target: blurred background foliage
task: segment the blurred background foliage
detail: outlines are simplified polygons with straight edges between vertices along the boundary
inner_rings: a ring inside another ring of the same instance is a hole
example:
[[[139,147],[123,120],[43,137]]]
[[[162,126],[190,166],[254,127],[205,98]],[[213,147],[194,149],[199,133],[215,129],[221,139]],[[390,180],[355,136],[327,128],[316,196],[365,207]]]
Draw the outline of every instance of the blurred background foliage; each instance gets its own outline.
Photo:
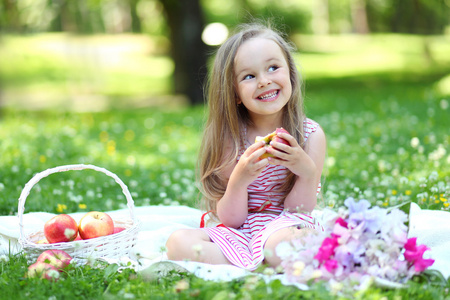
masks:
[[[59,106],[63,103],[71,103],[68,108],[81,108],[93,102],[101,109],[125,102],[124,106],[168,103],[167,95],[171,95],[169,102],[195,104],[204,103],[202,86],[207,72],[208,58],[215,48],[237,24],[257,19],[270,20],[288,34],[303,55],[299,61],[304,65],[306,78],[337,77],[356,74],[376,72],[414,72],[418,67],[441,74],[448,73],[450,8],[450,0],[342,0],[338,1],[322,0],[182,0],[0,0],[0,31],[2,35],[0,42],[0,86],[3,105],[31,103],[38,106]],[[335,54],[325,57],[321,54]]]

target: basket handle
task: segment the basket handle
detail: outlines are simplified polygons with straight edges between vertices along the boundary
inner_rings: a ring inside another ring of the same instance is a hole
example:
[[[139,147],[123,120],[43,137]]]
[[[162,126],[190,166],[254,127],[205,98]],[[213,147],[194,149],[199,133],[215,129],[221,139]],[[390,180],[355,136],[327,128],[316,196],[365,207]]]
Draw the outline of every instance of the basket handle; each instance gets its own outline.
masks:
[[[136,222],[134,210],[134,202],[130,193],[127,186],[123,182],[117,175],[103,168],[92,165],[78,164],[72,165],[66,165],[60,166],[53,168],[48,169],[39,173],[35,174],[24,187],[19,198],[18,203],[18,211],[19,223],[20,239],[24,239],[23,224],[23,217],[25,206],[26,199],[34,185],[38,183],[41,179],[46,177],[51,174],[59,172],[63,172],[73,170],[79,170],[90,169],[101,172],[111,177],[120,185],[125,196],[127,200],[127,205],[130,212],[130,216],[134,223]]]

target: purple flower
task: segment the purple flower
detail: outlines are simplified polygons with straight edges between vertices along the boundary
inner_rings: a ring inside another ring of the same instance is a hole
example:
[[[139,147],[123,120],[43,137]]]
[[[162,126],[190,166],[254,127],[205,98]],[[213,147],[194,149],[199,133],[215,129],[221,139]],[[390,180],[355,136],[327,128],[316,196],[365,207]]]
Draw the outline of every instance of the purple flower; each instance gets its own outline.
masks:
[[[376,206],[372,207],[367,200],[361,200],[357,202],[351,197],[344,201],[346,207],[341,207],[338,212],[330,212],[324,211],[323,218],[324,231],[315,235],[311,235],[308,240],[294,240],[290,243],[292,248],[280,249],[280,256],[289,280],[304,284],[313,279],[320,279],[328,281],[329,283],[340,282],[351,285],[355,288],[364,289],[366,285],[354,286],[355,279],[361,280],[365,278],[369,284],[372,276],[394,281],[406,281],[414,275],[423,271],[434,263],[434,259],[424,259],[423,255],[429,248],[424,245],[417,245],[416,238],[407,239],[407,214],[395,208],[391,211]],[[292,267],[295,264],[303,266],[301,272]],[[404,259],[400,258],[403,250]]]
[[[365,211],[370,207],[370,203],[366,200],[360,200],[357,202],[355,202],[354,198],[350,198],[347,198],[344,203],[348,208],[349,210],[349,214],[360,213]]]

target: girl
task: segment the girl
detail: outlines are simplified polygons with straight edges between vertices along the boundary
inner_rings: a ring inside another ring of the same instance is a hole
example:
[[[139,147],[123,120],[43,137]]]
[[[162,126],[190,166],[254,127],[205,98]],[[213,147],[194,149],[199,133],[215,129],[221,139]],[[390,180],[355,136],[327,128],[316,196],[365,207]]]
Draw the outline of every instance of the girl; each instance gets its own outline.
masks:
[[[300,238],[323,228],[310,215],[299,212],[311,212],[315,207],[325,155],[326,142],[324,133],[317,123],[305,117],[303,113],[300,78],[293,59],[290,46],[276,31],[261,25],[245,25],[241,31],[228,39],[218,50],[208,84],[209,117],[207,121],[199,158],[199,166],[201,189],[206,207],[221,224],[215,227],[195,229],[183,229],[174,232],[167,241],[168,258],[172,260],[191,260],[214,264],[232,264],[252,271],[264,262],[274,267],[281,263],[274,249],[280,242]],[[272,141],[272,147],[265,147],[264,142],[254,143],[256,136],[264,136],[281,126],[291,134],[279,133],[279,137],[285,139],[290,145]],[[259,158],[266,152],[274,156],[263,159]]]

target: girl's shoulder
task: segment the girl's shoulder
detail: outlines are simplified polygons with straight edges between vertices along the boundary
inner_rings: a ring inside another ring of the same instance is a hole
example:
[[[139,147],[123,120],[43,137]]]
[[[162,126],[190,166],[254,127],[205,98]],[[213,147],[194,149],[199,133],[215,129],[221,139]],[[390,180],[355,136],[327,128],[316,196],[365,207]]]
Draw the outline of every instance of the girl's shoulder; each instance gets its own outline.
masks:
[[[305,118],[304,122],[303,120],[303,125],[305,137],[306,138],[312,133],[316,131],[319,127],[320,126],[318,123],[311,119],[307,118]]]

